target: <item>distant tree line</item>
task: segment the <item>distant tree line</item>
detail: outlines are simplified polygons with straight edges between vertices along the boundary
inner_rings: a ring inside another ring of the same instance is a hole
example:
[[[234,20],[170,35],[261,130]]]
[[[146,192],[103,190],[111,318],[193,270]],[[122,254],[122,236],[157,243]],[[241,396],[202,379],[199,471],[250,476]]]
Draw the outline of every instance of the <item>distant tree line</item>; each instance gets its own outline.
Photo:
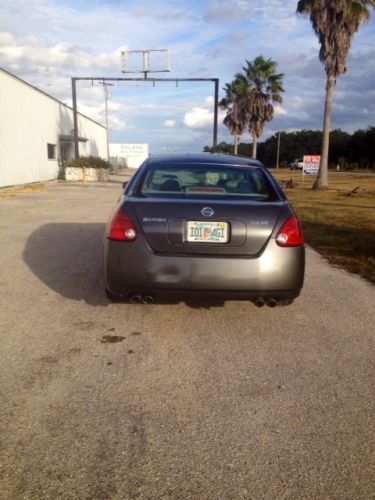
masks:
[[[339,164],[341,169],[347,170],[358,169],[375,169],[375,127],[369,127],[365,130],[358,130],[350,134],[339,129],[331,131],[330,135],[329,156],[329,168],[336,168]],[[294,132],[280,132],[279,166],[286,169],[293,160],[301,158],[305,155],[320,155],[323,136],[322,131],[314,130],[303,130]],[[258,144],[257,158],[269,168],[275,167],[277,162],[278,133]],[[252,157],[252,144],[238,143],[238,155]],[[230,154],[234,154],[234,145],[222,141],[217,147],[216,151]],[[205,146],[203,151],[210,152],[214,151],[211,147]]]

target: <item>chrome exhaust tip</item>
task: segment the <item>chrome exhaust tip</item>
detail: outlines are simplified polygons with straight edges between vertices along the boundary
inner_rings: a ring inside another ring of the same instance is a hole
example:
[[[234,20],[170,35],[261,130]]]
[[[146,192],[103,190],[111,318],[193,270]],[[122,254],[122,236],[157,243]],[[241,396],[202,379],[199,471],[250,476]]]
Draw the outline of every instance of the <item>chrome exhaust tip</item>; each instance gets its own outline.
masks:
[[[271,299],[267,301],[267,305],[268,307],[272,307],[272,308],[276,306],[277,305],[277,301],[273,299]]]
[[[142,298],[143,303],[146,304],[152,304],[154,301],[154,297],[150,295],[144,295]]]
[[[262,307],[266,304],[265,303],[263,299],[257,299],[254,301],[254,305],[257,307]]]
[[[133,294],[135,295],[131,295],[129,299],[130,303],[134,304],[138,304],[142,303],[142,296],[137,294]]]

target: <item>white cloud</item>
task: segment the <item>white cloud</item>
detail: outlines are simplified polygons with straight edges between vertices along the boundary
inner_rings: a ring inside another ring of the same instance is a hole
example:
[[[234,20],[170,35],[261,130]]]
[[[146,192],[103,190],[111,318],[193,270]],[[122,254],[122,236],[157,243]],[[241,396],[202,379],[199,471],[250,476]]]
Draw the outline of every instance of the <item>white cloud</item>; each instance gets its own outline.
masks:
[[[10,32],[0,32],[0,46],[10,46],[15,45],[15,39]]]
[[[235,22],[240,20],[245,15],[250,11],[249,3],[247,2],[235,0],[230,2],[226,1],[220,1],[214,0],[210,5],[205,15],[205,19],[208,21],[226,21]]]
[[[114,130],[118,131],[125,130],[133,129],[135,127],[134,126],[127,124],[126,121],[122,120],[117,117],[113,115],[109,115],[109,129],[113,131]]]
[[[164,124],[165,127],[169,128],[173,128],[175,126],[176,122],[177,121],[170,119],[166,119],[168,120],[165,120],[163,124]]]
[[[145,109],[156,109],[159,107],[154,103],[146,103],[142,105],[142,108]]]
[[[207,108],[195,107],[190,112],[185,113],[184,120],[184,124],[189,128],[197,129],[207,127],[205,126],[212,125],[214,117],[214,113]]]
[[[60,43],[50,46],[46,46],[42,39],[32,36],[18,42],[8,33],[0,33],[0,56],[2,63],[11,67],[16,65],[26,72],[40,73],[44,73],[48,72],[55,75],[70,73],[77,74],[86,75],[91,72],[107,71],[112,72],[119,68],[119,56],[121,48],[119,47],[109,52],[100,52],[94,58],[89,51],[78,47],[70,43]]]
[[[277,104],[274,108],[275,115],[286,115],[288,114],[287,110],[283,107],[278,105]]]
[[[121,104],[116,102],[110,101],[109,100],[108,106],[109,112],[113,112],[120,111],[122,108]]]

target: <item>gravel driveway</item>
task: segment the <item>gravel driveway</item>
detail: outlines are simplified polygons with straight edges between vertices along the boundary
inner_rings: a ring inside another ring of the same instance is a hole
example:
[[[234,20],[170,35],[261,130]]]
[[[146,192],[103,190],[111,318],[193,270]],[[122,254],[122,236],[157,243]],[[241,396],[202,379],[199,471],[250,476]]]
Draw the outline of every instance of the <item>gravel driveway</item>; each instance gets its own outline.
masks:
[[[121,190],[121,176],[115,176],[110,183],[86,186],[47,182],[45,191],[18,194],[13,198],[0,201],[0,337],[0,499],[8,499],[262,499],[374,499],[374,354],[375,288],[358,277],[331,267],[312,250],[307,251],[307,273],[304,291],[291,307],[259,309],[247,302],[185,302],[138,305],[108,303],[103,291],[102,240],[106,219]]]

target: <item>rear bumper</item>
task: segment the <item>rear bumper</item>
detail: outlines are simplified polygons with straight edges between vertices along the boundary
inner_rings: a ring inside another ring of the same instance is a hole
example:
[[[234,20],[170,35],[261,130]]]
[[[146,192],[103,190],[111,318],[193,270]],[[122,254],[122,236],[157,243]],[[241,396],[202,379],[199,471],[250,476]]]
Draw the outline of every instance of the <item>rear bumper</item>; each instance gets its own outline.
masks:
[[[305,251],[303,247],[280,248],[272,238],[262,254],[255,258],[237,256],[233,257],[193,255],[174,255],[156,254],[149,248],[141,234],[135,242],[127,243],[105,240],[105,273],[106,287],[114,294],[125,296],[134,293],[151,293],[155,295],[176,295],[226,298],[256,298],[260,296],[272,296],[281,300],[298,296],[303,285],[305,264]]]

